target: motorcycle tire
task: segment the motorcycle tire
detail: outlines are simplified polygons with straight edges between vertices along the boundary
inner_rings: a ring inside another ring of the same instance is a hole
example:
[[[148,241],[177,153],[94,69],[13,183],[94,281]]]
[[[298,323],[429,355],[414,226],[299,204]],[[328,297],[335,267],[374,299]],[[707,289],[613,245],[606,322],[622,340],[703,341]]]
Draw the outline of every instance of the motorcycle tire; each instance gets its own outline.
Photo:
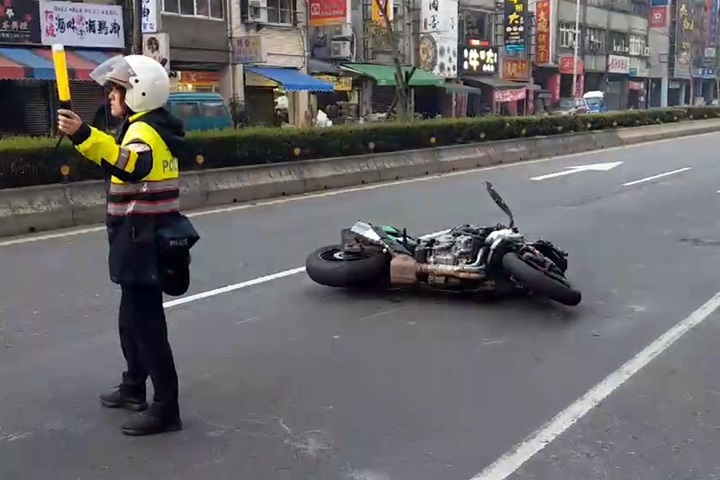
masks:
[[[531,290],[536,293],[568,306],[575,306],[579,304],[582,298],[581,293],[570,286],[563,283],[547,275],[538,269],[529,264],[516,254],[511,252],[503,256],[502,261],[503,267],[519,282],[525,285]]]
[[[329,245],[317,249],[307,256],[306,263],[306,272],[311,279],[319,284],[330,287],[370,287],[378,284],[383,280],[389,278],[390,260],[390,255],[380,253],[369,257],[345,253],[340,245]]]

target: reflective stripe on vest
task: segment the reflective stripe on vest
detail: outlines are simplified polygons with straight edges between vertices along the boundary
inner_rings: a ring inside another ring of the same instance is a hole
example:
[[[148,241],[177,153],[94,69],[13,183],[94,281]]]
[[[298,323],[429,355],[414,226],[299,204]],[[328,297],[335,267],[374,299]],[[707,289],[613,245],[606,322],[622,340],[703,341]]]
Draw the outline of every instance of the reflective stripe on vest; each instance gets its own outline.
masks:
[[[124,216],[134,214],[155,214],[175,212],[179,210],[179,182],[175,179],[161,181],[149,182],[143,182],[135,184],[119,184],[111,183],[108,193],[108,215],[117,216]]]
[[[131,123],[122,141],[121,146],[140,140],[148,145],[152,151],[153,161],[152,169],[142,182],[134,183],[126,183],[113,176],[108,191],[108,199],[107,214],[113,216],[141,215],[169,213],[180,211],[179,198],[178,163],[163,140],[154,128],[141,120],[142,114],[137,114],[130,118]]]

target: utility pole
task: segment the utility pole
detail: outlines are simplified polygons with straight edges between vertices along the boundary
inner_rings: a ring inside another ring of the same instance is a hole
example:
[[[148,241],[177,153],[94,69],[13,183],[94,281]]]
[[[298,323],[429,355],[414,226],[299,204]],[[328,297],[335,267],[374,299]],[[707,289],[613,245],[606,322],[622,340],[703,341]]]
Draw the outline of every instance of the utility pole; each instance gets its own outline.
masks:
[[[142,48],[143,44],[142,33],[143,4],[143,0],[132,0],[132,27],[133,29],[131,54],[142,55]]]

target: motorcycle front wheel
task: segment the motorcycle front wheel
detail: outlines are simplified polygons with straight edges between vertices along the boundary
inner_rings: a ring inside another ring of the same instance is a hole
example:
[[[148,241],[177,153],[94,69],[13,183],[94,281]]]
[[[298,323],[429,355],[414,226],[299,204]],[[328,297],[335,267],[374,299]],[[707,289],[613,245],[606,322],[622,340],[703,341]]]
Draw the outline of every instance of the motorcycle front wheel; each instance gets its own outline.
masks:
[[[550,276],[538,269],[528,263],[515,253],[510,252],[503,256],[502,261],[503,267],[514,277],[516,281],[526,286],[531,290],[536,293],[568,306],[575,306],[579,304],[582,297],[581,293],[573,288],[568,284],[562,282]]]
[[[343,251],[341,245],[329,245],[317,249],[307,256],[306,263],[306,272],[311,279],[321,285],[332,287],[370,287],[378,284],[383,280],[389,278],[390,256],[382,253],[366,256]]]

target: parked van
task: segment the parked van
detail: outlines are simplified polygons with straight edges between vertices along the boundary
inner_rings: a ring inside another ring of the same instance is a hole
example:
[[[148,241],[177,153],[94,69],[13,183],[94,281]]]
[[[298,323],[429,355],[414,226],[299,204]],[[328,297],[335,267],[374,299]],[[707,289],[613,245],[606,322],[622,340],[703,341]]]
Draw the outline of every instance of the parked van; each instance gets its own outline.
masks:
[[[232,128],[233,124],[231,115],[222,96],[216,93],[186,92],[172,92],[165,107],[172,114],[183,122],[186,131],[210,130]]]
[[[589,108],[589,113],[599,113],[607,111],[607,108],[604,101],[604,92],[600,91],[587,91],[583,96]]]

